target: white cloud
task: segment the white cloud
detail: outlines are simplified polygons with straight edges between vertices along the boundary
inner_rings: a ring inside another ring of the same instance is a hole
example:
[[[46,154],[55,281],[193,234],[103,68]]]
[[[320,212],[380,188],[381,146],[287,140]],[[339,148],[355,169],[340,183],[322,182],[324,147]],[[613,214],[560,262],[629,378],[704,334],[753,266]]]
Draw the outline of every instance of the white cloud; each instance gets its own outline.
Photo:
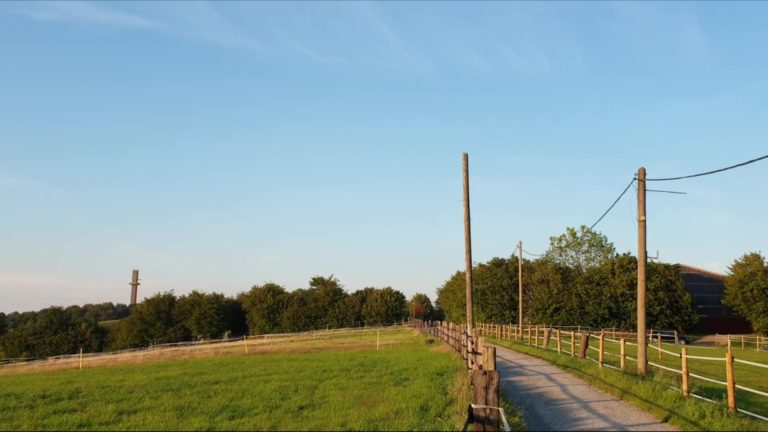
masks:
[[[55,2],[45,2],[28,4],[14,12],[40,21],[59,21],[89,23],[130,28],[153,29],[159,30],[165,28],[162,24],[137,15],[131,14],[91,2]]]

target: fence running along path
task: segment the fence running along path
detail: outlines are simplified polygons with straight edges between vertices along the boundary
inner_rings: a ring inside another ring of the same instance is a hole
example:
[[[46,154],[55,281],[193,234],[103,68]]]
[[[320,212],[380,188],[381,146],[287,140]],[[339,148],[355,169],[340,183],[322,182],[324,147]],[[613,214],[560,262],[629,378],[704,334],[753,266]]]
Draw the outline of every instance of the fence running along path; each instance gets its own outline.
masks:
[[[488,336],[503,340],[517,341],[530,346],[593,361],[601,368],[607,367],[624,373],[627,359],[636,363],[637,359],[626,355],[626,345],[637,346],[627,340],[636,340],[636,333],[615,331],[615,329],[602,329],[594,331],[587,327],[576,326],[560,327],[541,325],[511,325],[480,323],[476,325],[481,335]],[[732,412],[737,412],[766,421],[768,417],[736,407],[736,389],[760,396],[768,398],[768,392],[736,384],[733,365],[740,364],[764,369],[768,369],[768,364],[764,364],[735,358],[730,343],[725,357],[687,355],[687,346],[683,345],[679,353],[662,348],[662,339],[678,341],[677,333],[672,331],[648,331],[649,340],[648,347],[656,351],[660,360],[664,354],[680,359],[680,370],[648,360],[649,365],[655,368],[681,375],[681,388],[671,387],[682,392],[685,397],[690,396],[717,404],[720,402],[690,392],[690,379],[694,378],[726,387],[727,408]],[[687,362],[691,360],[725,362],[726,382],[690,372]],[[606,343],[617,344],[620,348],[620,355],[605,351]],[[608,364],[604,361],[606,356],[619,358],[619,367]],[[598,339],[598,347],[589,345],[591,337]],[[597,358],[587,356],[590,350],[597,352]],[[550,347],[554,339],[556,347]]]
[[[474,431],[497,431],[501,428],[505,431],[509,432],[510,428],[504,411],[499,402],[500,376],[496,368],[496,351],[495,347],[486,346],[484,338],[480,336],[479,328],[474,328],[470,334],[465,324],[459,325],[442,321],[434,321],[412,320],[411,322],[415,329],[442,340],[462,357],[467,367],[471,372],[472,400],[468,407],[467,419],[463,431],[472,423]]]

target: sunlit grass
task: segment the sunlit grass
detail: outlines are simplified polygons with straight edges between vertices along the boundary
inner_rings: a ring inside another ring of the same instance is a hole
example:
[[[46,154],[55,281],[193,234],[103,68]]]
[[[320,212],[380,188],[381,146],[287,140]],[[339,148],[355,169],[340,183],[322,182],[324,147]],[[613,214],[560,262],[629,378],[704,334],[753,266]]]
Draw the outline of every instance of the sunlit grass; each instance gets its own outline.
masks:
[[[382,350],[376,351],[375,344],[349,345],[337,350],[329,340],[318,347],[307,347],[307,352],[243,354],[77,369],[45,371],[0,376],[0,429],[61,429],[222,430],[268,429],[317,430],[454,430],[462,428],[470,396],[467,373],[460,358],[439,342],[428,344],[425,338],[408,329],[382,333]],[[375,341],[376,334],[359,336],[368,342]]]

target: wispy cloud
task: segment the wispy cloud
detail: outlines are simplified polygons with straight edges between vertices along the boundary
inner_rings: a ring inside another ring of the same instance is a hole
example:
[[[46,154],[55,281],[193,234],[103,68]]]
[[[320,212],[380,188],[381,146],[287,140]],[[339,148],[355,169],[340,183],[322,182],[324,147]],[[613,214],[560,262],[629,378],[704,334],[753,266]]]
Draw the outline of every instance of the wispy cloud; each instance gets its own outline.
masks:
[[[138,15],[132,14],[91,2],[60,2],[56,1],[27,4],[13,12],[38,20],[86,23],[131,28],[162,30],[166,27],[162,24]]]
[[[53,186],[44,182],[28,178],[13,176],[0,176],[0,189],[13,190],[24,190],[47,191],[54,190]]]

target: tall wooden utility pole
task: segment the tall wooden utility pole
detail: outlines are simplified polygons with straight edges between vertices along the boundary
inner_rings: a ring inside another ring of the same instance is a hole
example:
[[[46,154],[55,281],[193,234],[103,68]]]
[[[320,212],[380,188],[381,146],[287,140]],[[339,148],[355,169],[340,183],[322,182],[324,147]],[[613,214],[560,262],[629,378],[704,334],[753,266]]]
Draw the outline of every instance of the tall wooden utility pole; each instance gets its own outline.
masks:
[[[519,331],[522,336],[523,320],[523,280],[522,267],[523,269],[522,260],[522,241],[518,241],[518,252],[519,270],[518,274],[519,288],[519,304],[518,308],[519,324]]]
[[[135,269],[132,272],[132,280],[130,284],[131,286],[131,300],[130,305],[135,305],[137,302],[137,296],[138,286],[140,285],[139,278],[139,270]]]
[[[464,208],[465,259],[466,269],[466,317],[468,334],[471,335],[474,326],[473,305],[472,288],[473,290],[472,271],[471,236],[470,227],[470,212],[469,189],[468,166],[468,154],[463,152],[463,186]]]
[[[637,372],[641,375],[645,375],[647,370],[646,323],[646,263],[647,259],[646,236],[646,171],[644,167],[638,169],[637,177],[638,187],[637,203],[638,213],[638,250],[637,273]]]

